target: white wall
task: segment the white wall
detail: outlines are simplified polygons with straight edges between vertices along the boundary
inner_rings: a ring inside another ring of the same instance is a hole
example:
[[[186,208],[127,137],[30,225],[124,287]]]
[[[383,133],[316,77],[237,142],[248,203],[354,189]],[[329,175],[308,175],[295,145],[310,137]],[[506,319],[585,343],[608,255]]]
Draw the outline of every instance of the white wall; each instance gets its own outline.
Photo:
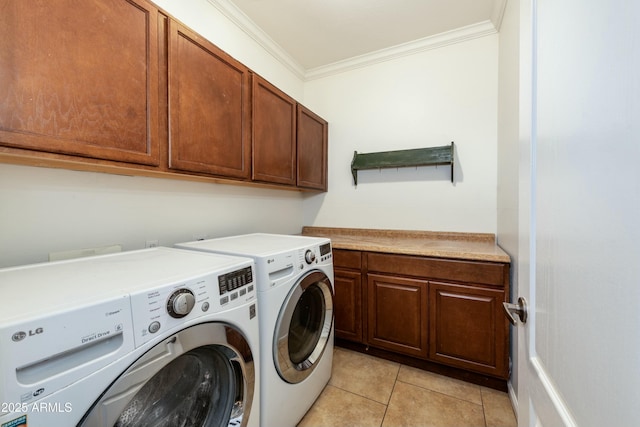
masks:
[[[520,88],[519,75],[519,2],[512,0],[507,2],[500,30],[499,39],[498,132],[497,231],[497,240],[500,245],[511,257],[511,301],[516,301],[518,296],[518,262],[519,254],[518,249],[519,241],[518,236],[519,224],[518,220],[519,210],[518,200],[519,170],[519,92]],[[511,355],[513,366],[518,366],[517,351],[517,335],[511,327]],[[515,367],[512,371],[510,392],[516,395],[518,380],[517,371]]]
[[[301,195],[296,192],[142,177],[134,177],[0,164],[0,267],[47,261],[49,252],[98,247],[120,243],[125,251],[143,248],[146,240],[159,240],[160,245],[169,246],[205,234],[212,237],[258,231],[285,233],[299,233],[301,226],[302,210]]]
[[[496,233],[497,70],[498,36],[495,34],[308,82],[305,87],[304,103],[329,121],[329,193],[306,196],[304,203],[304,221],[305,225]],[[353,183],[350,166],[354,151],[371,152],[448,145],[453,140],[456,145],[455,185],[450,183],[449,167],[428,167],[359,172],[357,189]]]
[[[204,234],[212,237],[256,231],[298,233],[302,226],[302,196],[297,192],[138,177],[134,177],[0,164],[0,267],[47,261],[49,252],[98,247],[120,243],[125,251],[143,248],[146,240],[158,240],[161,245],[170,245]],[[297,99],[303,98],[303,83],[209,3],[205,0],[174,1],[162,0],[156,4]]]

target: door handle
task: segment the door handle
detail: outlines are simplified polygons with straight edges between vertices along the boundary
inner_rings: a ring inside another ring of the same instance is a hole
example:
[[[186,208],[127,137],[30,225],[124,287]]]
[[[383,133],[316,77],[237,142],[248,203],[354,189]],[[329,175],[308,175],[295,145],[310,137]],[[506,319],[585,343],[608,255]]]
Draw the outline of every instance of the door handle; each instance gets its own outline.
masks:
[[[517,321],[516,314],[520,320],[524,324],[527,320],[527,304],[525,298],[519,296],[517,304],[503,302],[503,306],[505,313],[511,324],[516,325]]]

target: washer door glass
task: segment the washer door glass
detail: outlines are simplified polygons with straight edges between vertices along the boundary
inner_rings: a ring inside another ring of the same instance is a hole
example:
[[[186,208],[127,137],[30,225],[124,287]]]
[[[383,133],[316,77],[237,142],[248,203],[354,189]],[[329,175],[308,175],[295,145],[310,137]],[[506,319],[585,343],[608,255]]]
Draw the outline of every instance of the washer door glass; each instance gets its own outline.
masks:
[[[114,427],[150,427],[227,426],[234,402],[236,377],[229,360],[213,347],[204,347],[186,353],[174,360],[150,379],[132,399],[116,421]]]
[[[251,410],[255,385],[255,359],[248,343],[242,333],[224,323],[204,323],[187,328],[167,338],[150,349],[119,376],[96,402],[78,425],[78,427],[214,427],[234,425],[246,427]]]
[[[293,288],[283,306],[277,323],[274,347],[274,358],[279,376],[289,383],[297,383],[308,377],[312,372],[325,349],[331,332],[333,317],[333,305],[332,288],[329,278],[323,273],[316,271],[306,276]]]

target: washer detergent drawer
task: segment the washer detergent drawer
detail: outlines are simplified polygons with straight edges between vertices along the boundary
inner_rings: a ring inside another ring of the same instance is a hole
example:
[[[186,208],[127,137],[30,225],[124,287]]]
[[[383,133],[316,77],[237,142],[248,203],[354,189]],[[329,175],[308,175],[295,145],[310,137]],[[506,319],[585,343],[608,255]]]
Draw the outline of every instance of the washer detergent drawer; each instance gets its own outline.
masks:
[[[23,323],[5,325],[0,332],[0,402],[11,402],[29,404],[71,384],[93,373],[132,351],[134,346],[130,304],[128,295],[91,305]]]

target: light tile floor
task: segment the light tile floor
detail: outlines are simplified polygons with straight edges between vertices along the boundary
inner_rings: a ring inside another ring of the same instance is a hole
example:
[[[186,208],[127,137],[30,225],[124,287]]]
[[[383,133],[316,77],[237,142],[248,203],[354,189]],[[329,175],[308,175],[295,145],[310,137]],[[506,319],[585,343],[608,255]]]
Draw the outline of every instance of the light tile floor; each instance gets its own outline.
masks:
[[[334,353],[332,377],[319,398],[298,425],[298,427],[430,427],[516,427],[517,423],[510,401],[506,393],[442,376],[371,356],[336,347]]]

